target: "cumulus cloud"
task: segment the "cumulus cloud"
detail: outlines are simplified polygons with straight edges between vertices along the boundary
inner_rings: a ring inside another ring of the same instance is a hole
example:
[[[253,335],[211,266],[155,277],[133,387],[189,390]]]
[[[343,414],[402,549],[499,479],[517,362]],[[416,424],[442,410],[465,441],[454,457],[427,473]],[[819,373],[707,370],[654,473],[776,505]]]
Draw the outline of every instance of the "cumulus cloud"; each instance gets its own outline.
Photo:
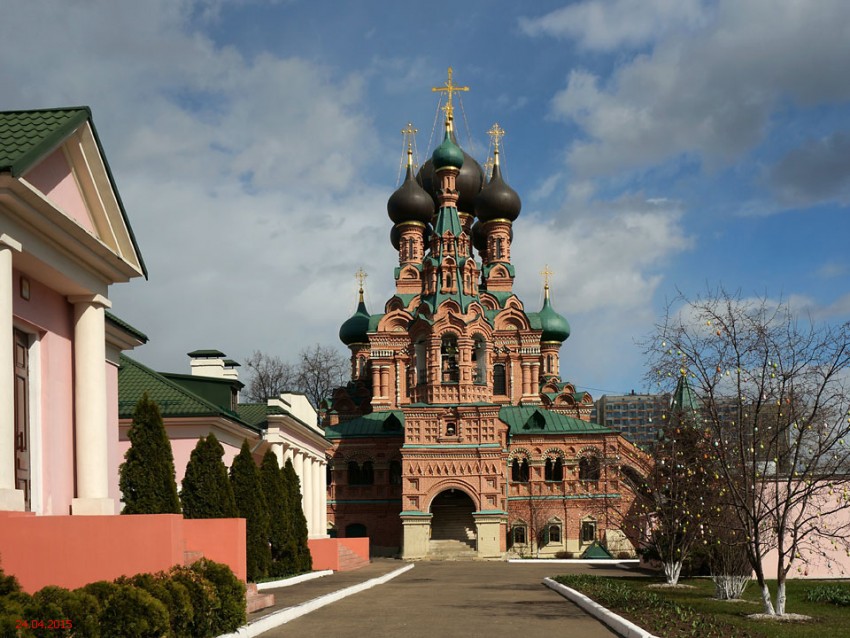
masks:
[[[770,172],[769,181],[783,202],[793,205],[808,205],[831,201],[835,201],[846,204],[850,201],[850,134],[841,131],[817,140],[810,140],[799,147],[790,151],[773,166]]]
[[[544,35],[567,38],[575,41],[583,48],[596,51],[610,51],[625,47],[637,47],[652,42],[670,32],[682,29],[693,29],[703,24],[707,18],[699,0],[587,0],[558,9],[538,18],[523,17],[519,19],[520,29],[526,34],[532,36]]]
[[[800,107],[850,100],[850,85],[844,80],[845,70],[850,64],[850,40],[846,34],[850,5],[840,0],[822,0],[813,11],[811,4],[794,0],[754,0],[750,2],[720,0],[703,26],[692,32],[677,31],[661,38],[649,50],[619,65],[608,79],[588,70],[571,70],[566,85],[552,100],[553,115],[578,123],[584,137],[572,146],[567,157],[570,167],[581,175],[604,175],[625,169],[641,169],[690,154],[712,164],[731,162],[760,142],[770,126],[772,112],[789,102]]]

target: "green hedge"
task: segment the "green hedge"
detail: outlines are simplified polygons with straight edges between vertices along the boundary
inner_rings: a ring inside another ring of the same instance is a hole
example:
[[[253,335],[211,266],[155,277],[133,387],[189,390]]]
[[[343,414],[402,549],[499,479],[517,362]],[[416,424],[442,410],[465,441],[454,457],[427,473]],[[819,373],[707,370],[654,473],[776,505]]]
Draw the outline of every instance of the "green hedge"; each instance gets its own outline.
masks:
[[[174,567],[170,571],[119,578],[116,582],[98,581],[73,591],[53,586],[46,587],[31,596],[21,591],[16,579],[4,575],[0,568],[0,636],[18,638],[73,636],[91,638],[203,638],[233,632],[246,621],[245,587],[226,565],[203,559],[190,567]],[[21,626],[23,620],[34,621],[27,626]]]

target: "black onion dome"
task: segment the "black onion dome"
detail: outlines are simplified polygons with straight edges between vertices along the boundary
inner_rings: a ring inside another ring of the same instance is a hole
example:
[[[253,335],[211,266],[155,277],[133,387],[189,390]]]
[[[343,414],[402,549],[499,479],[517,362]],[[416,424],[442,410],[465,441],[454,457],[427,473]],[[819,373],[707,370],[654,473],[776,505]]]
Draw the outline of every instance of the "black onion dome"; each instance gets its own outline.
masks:
[[[431,197],[419,184],[414,177],[412,166],[408,165],[405,179],[403,183],[390,197],[387,203],[387,209],[390,219],[396,224],[404,222],[415,221],[429,224],[435,212],[435,204]]]
[[[487,246],[487,235],[481,227],[481,221],[476,221],[471,228],[473,247],[480,253],[485,251]]]
[[[481,190],[484,184],[484,172],[479,163],[462,149],[463,155],[463,164],[456,179],[456,187],[459,193],[457,208],[459,212],[474,214],[475,198]],[[439,187],[439,180],[435,178],[432,161],[428,160],[422,166],[416,176],[416,180],[426,192],[430,194],[436,206],[438,206],[437,191]],[[454,131],[449,135],[456,144]]]
[[[497,219],[506,219],[512,222],[516,220],[520,213],[521,207],[521,201],[518,195],[502,178],[500,168],[497,163],[493,168],[493,172],[491,180],[480,192],[475,201],[475,215],[483,222],[491,221]]]

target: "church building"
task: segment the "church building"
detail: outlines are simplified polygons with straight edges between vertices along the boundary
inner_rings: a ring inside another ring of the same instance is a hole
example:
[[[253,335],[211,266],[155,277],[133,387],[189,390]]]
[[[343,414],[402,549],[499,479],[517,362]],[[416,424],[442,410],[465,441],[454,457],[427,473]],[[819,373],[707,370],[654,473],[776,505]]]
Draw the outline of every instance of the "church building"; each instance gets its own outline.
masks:
[[[434,90],[446,93],[444,138],[429,160],[416,172],[409,140],[406,179],[386,203],[392,226],[390,237],[399,259],[394,275],[397,289],[380,312],[370,313],[363,299],[362,274],[358,309],[341,327],[339,337],[351,352],[351,381],[321,405],[325,436],[332,444],[328,477],[328,522],[331,533],[341,537],[368,536],[374,553],[400,554],[405,559],[452,557],[501,558],[507,554],[576,556],[600,544],[614,555],[635,551],[619,526],[635,496],[629,485],[646,470],[646,456],[616,431],[591,422],[592,397],[566,380],[559,350],[571,333],[567,320],[555,311],[550,297],[547,268],[543,306],[530,311],[513,291],[515,272],[510,249],[522,201],[501,175],[499,142],[504,132],[497,124],[490,129],[494,151],[490,175],[457,144],[453,115],[452,93],[465,89],[453,84],[450,68],[447,82]]]

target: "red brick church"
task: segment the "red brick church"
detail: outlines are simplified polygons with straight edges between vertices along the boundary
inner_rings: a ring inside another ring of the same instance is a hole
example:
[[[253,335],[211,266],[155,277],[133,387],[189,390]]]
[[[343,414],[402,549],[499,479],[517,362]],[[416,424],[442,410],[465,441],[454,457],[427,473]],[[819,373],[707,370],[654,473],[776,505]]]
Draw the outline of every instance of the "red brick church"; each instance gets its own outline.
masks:
[[[358,309],[340,328],[340,338],[351,351],[351,381],[322,404],[324,435],[333,443],[328,485],[328,519],[331,532],[341,537],[368,536],[374,552],[419,558],[449,555],[496,559],[507,553],[578,556],[597,541],[615,555],[634,549],[617,524],[633,499],[630,480],[647,464],[643,453],[615,431],[589,421],[593,398],[565,379],[559,350],[570,334],[570,324],[552,308],[547,277],[542,308],[530,312],[513,291],[515,272],[510,246],[521,207],[520,197],[502,178],[498,143],[504,132],[496,125],[489,131],[494,141],[491,175],[486,176],[479,163],[458,146],[453,125],[453,92],[466,88],[453,85],[450,71],[448,81],[436,90],[446,93],[444,139],[417,173],[409,143],[406,180],[388,199],[387,208],[392,225],[391,240],[400,258],[395,270],[396,292],[378,313],[369,313],[363,299],[362,276]]]

